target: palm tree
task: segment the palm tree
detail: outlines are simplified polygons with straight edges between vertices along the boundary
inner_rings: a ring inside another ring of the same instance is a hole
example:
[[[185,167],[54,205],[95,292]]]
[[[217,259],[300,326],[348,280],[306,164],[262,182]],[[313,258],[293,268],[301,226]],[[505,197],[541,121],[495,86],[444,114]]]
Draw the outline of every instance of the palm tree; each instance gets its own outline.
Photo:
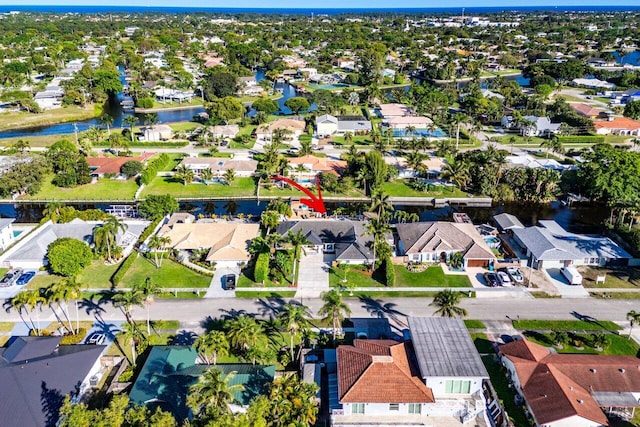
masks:
[[[108,136],[111,136],[110,127],[113,124],[114,120],[113,116],[112,116],[107,113],[104,113],[100,118],[100,122],[107,128]]]
[[[423,163],[424,160],[428,159],[428,155],[421,153],[417,151],[410,151],[405,156],[406,163],[409,168],[414,170],[415,177],[425,170],[425,167]]]
[[[187,399],[188,406],[192,409],[195,415],[199,416],[209,411],[213,411],[218,415],[230,413],[230,404],[235,401],[234,394],[243,391],[244,387],[240,384],[230,385],[236,373],[235,371],[229,372],[226,376],[217,367],[204,372],[197,382],[190,387]]]
[[[554,134],[550,139],[545,139],[540,145],[540,147],[548,149],[546,151],[546,158],[548,159],[549,155],[549,151],[557,152],[558,153],[562,153],[563,151],[563,147],[561,142],[560,141],[558,136]]]
[[[52,222],[56,223],[61,215],[62,209],[65,205],[60,202],[50,202],[46,204],[45,208],[42,212],[43,217],[47,218],[48,217]]]
[[[163,293],[162,288],[149,277],[147,277],[144,282],[134,285],[134,289],[140,292],[143,298],[143,301],[147,309],[146,311],[147,317],[146,321],[147,323],[147,335],[151,335],[150,326],[150,306],[154,301],[154,297]]]
[[[133,366],[137,365],[136,364],[137,355],[136,346],[141,343],[147,338],[141,330],[134,323],[128,323],[122,326],[122,331],[123,337],[125,341],[129,341],[131,345],[131,356],[132,356],[130,361]]]
[[[17,294],[10,299],[10,306],[16,310],[22,319],[26,326],[32,330],[37,331],[36,326],[31,316],[31,310],[28,301],[30,297],[29,293],[34,291],[24,291]],[[23,310],[27,312],[29,322],[26,321],[23,316]]]
[[[442,174],[442,178],[451,182],[458,186],[461,190],[465,189],[471,180],[469,173],[469,165],[466,161],[452,158],[448,158],[446,164],[443,169]]]
[[[290,335],[290,349],[291,361],[294,361],[294,351],[293,347],[294,336],[301,332],[310,328],[311,324],[309,320],[309,312],[307,306],[299,305],[285,304],[282,308],[278,315],[278,318],[282,326]]]
[[[204,181],[206,185],[209,185],[210,181],[213,179],[214,175],[211,169],[209,168],[205,168],[200,174],[200,178]]]
[[[455,292],[449,289],[445,289],[445,290],[438,292],[434,298],[433,302],[428,305],[439,307],[433,314],[438,314],[443,317],[454,317],[458,316],[463,317],[467,315],[467,311],[463,308],[458,306],[462,296],[459,292]]]
[[[626,317],[630,324],[630,330],[628,335],[628,339],[630,339],[632,331],[635,325],[640,322],[640,312],[636,312],[635,310],[632,310],[627,313]]]
[[[121,308],[125,315],[126,319],[129,324],[134,325],[134,322],[132,316],[134,306],[138,305],[142,305],[144,299],[143,295],[138,289],[132,289],[128,291],[115,293],[112,298],[113,306],[117,308]]]
[[[195,347],[203,360],[208,364],[217,365],[217,356],[224,356],[228,355],[229,349],[229,342],[224,332],[220,331],[210,331],[198,337],[195,342]],[[211,354],[211,360],[209,357]]]
[[[228,185],[229,185],[234,181],[235,177],[235,170],[232,168],[228,169],[227,169],[223,175],[223,178],[227,184]]]
[[[67,277],[61,281],[53,284],[47,289],[51,300],[57,302],[59,307],[63,313],[69,325],[69,329],[74,335],[79,329],[79,318],[78,301],[82,296],[82,289],[86,285],[77,281],[76,277]],[[74,331],[67,305],[70,300],[74,301],[76,316],[76,327]],[[64,307],[59,303],[64,302]]]
[[[183,181],[183,183],[185,186],[193,181],[195,174],[193,170],[189,168],[185,165],[181,165],[176,168],[176,172],[175,174],[178,179]]]
[[[337,332],[340,328],[346,314],[350,314],[351,310],[347,304],[342,300],[342,295],[338,289],[333,289],[329,291],[322,293],[321,298],[324,303],[322,307],[318,311],[318,315],[325,315],[324,320],[331,321],[333,329],[333,341],[335,342]]]
[[[263,327],[254,319],[246,315],[242,315],[228,322],[228,331],[227,335],[232,346],[246,352],[251,347],[256,345],[263,335]]]
[[[171,245],[171,238],[168,236],[161,236],[155,233],[149,240],[148,245],[149,249],[154,252],[155,265],[157,269],[161,267],[164,251],[167,246]],[[161,253],[160,259],[158,259],[158,249],[164,249]]]
[[[16,296],[22,295],[18,300],[18,304],[23,307],[27,309],[30,319],[31,317],[31,313],[35,311],[36,317],[36,323],[35,327],[36,335],[40,336],[41,334],[40,322],[39,313],[41,310],[41,304],[45,303],[46,299],[41,295],[39,290],[28,290],[20,293]]]
[[[93,232],[93,238],[95,243],[96,251],[102,253],[106,247],[108,255],[108,261],[112,260],[111,251],[116,244],[116,240],[118,232],[125,232],[128,226],[124,223],[115,217],[110,215],[104,220],[103,224],[95,228]]]
[[[134,127],[138,122],[139,120],[137,116],[133,115],[128,115],[130,116],[126,116],[123,120],[122,123],[128,126],[129,126],[130,130],[131,140],[132,144],[135,140],[133,139],[135,138]]]
[[[353,140],[353,133],[349,131],[347,131],[346,133],[345,131],[344,138],[345,144],[351,144]]]
[[[386,220],[388,212],[394,209],[389,195],[382,190],[376,189],[371,196],[371,205],[369,211],[372,212],[377,212],[377,215],[380,220]]]
[[[269,235],[272,228],[275,228],[279,224],[280,216],[279,212],[272,210],[265,210],[261,215],[261,221],[262,225],[266,230],[266,235]]]
[[[365,224],[365,234],[373,236],[373,242],[372,246],[373,252],[373,258],[371,266],[372,274],[375,268],[376,260],[376,254],[378,247],[382,244],[386,244],[385,239],[385,235],[390,232],[390,228],[386,220],[381,218],[372,218]]]
[[[294,257],[293,262],[294,262],[293,275],[292,283],[295,283],[297,277],[296,273],[298,269],[301,256],[301,252],[304,250],[303,246],[311,243],[303,232],[299,230],[295,234],[288,230],[287,237],[287,242],[293,246],[294,253]]]

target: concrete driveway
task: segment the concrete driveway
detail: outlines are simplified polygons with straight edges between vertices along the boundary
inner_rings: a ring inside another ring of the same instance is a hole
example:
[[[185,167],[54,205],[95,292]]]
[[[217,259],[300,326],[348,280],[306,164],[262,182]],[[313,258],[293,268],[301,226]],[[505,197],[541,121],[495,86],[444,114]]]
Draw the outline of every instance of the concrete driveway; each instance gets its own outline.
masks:
[[[230,275],[235,275],[237,283],[241,271],[239,267],[224,266],[216,267],[216,268],[209,287],[204,297],[205,298],[235,298],[235,290],[225,290],[223,287],[225,276]]]
[[[564,298],[587,298],[590,296],[589,294],[582,285],[570,285],[568,281],[556,267],[551,269],[544,269],[544,273],[545,275],[562,296]]]

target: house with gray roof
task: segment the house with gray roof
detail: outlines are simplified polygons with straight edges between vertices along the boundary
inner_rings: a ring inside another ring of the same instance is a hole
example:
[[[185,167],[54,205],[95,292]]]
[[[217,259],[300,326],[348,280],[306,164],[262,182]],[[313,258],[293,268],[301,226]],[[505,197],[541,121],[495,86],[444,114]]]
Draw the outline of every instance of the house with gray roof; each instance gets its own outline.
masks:
[[[368,134],[372,129],[372,123],[363,116],[334,116],[327,114],[316,117],[316,131],[319,137],[334,135],[344,135],[347,131],[354,135],[359,134]]]
[[[496,224],[499,231],[504,232],[518,228],[524,228],[524,226],[517,217],[511,214],[507,213],[503,213],[494,216],[493,219]]]
[[[614,266],[627,265],[632,256],[616,243],[607,237],[600,235],[589,235],[575,234],[567,231],[556,222],[552,220],[541,220],[538,226],[513,229],[513,236],[515,241],[520,247],[521,252],[526,255],[530,266],[537,269],[548,268],[558,268],[571,265],[578,266],[584,265],[599,266]]]
[[[36,229],[0,256],[0,266],[5,267],[31,269],[37,269],[48,264],[46,256],[49,244],[60,238],[72,238],[80,240],[91,246],[93,242],[93,230],[102,224],[102,221],[84,221],[77,218],[68,223],[55,223],[48,221]],[[142,232],[148,225],[150,221],[123,221],[127,228],[124,232],[119,229],[116,239],[117,243],[122,247],[124,253],[133,246]]]
[[[32,427],[55,426],[59,417],[59,411],[65,395],[70,395],[75,399],[83,395],[90,388],[91,378],[99,374],[101,366],[100,357],[106,346],[94,345],[60,345],[61,337],[18,337],[6,348],[0,348],[0,418],[4,427]]]
[[[496,258],[491,249],[476,229],[473,224],[444,222],[417,222],[413,223],[401,223],[396,226],[398,237],[397,247],[399,255],[405,256],[406,262],[441,262],[446,261],[455,253],[462,253],[464,267],[486,267],[495,262]]]
[[[335,261],[352,264],[373,263],[372,237],[365,232],[365,221],[360,221],[323,219],[325,220],[308,219],[310,220],[289,221],[281,222],[275,231],[284,236],[289,232],[295,233],[302,232],[311,243],[306,247],[307,251],[318,252],[333,255]]]

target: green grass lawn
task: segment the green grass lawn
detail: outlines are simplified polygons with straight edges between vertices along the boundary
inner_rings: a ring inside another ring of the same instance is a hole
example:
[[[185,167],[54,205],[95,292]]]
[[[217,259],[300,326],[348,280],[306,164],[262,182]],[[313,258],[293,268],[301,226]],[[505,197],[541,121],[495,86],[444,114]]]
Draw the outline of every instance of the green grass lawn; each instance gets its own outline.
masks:
[[[295,291],[272,292],[266,291],[261,292],[247,291],[236,291],[235,295],[238,298],[249,298],[253,299],[262,298],[291,298],[295,296]]]
[[[429,185],[428,190],[424,192],[418,191],[406,185],[404,181],[399,180],[383,183],[382,190],[392,197],[422,197],[445,198],[452,198],[467,197],[467,193],[462,191],[458,188],[453,186],[437,186]]]
[[[482,356],[482,360],[489,374],[491,382],[499,398],[503,404],[511,422],[516,426],[526,426],[530,425],[524,411],[524,407],[516,405],[514,392],[509,385],[505,370],[497,361],[495,355]]]
[[[255,185],[252,178],[236,178],[230,185],[222,184],[215,184],[207,185],[200,183],[193,183],[185,185],[180,181],[173,177],[156,177],[150,184],[143,189],[141,196],[143,198],[149,195],[158,195],[169,194],[174,197],[181,198],[217,197],[240,196],[253,196],[255,193]]]
[[[205,288],[209,286],[212,278],[197,273],[169,259],[165,259],[162,263],[161,268],[157,269],[153,263],[141,256],[138,256],[131,267],[125,275],[119,286],[127,288],[132,286],[137,283],[143,283],[147,277],[150,277],[155,283],[164,288]]]
[[[300,196],[304,195],[299,190],[287,185],[283,187],[273,185],[268,188],[262,185],[258,194],[261,196],[282,197]],[[366,197],[360,188],[349,188],[348,190],[342,193],[337,193],[325,191],[322,192],[323,197]],[[318,191],[314,188],[309,188],[314,194]]]
[[[396,287],[465,287],[463,288],[472,287],[470,280],[466,275],[446,275],[440,266],[429,267],[425,271],[418,273],[408,271],[404,265],[395,265],[396,279]]]
[[[469,329],[486,329],[486,327],[483,322],[479,320],[470,319],[466,319],[464,320],[465,326]]]
[[[512,322],[515,329],[522,330],[554,330],[577,331],[597,331],[606,330],[615,331],[623,329],[614,322],[606,321],[596,321],[592,322],[579,320],[562,321],[548,320],[517,320]]]
[[[616,299],[633,300],[640,299],[640,292],[614,292],[598,293],[590,292],[590,296],[597,298],[606,299]]]
[[[184,158],[184,154],[182,153],[166,153],[170,160],[165,168],[161,169],[161,171],[173,171],[182,160]]]
[[[273,282],[269,279],[265,280],[265,283],[257,283],[252,280],[246,275],[243,272],[238,278],[237,287],[242,288],[265,287],[265,288],[272,287],[285,287],[289,285],[289,283],[282,284]]]
[[[203,126],[201,124],[194,122],[188,121],[186,122],[178,122],[169,124],[170,127],[176,132],[188,132]]]
[[[622,267],[613,269],[609,268],[581,267],[580,271],[583,277],[583,286],[586,288],[623,288],[638,289],[640,286],[640,268],[626,267]],[[603,275],[605,276],[605,283],[600,283],[596,284],[596,278]]]
[[[15,325],[15,323],[13,322],[0,322],[0,332],[11,332],[13,329]]]
[[[84,269],[78,276],[78,281],[87,285],[86,289],[107,289],[111,288],[110,278],[116,271],[120,264],[114,265],[105,265],[103,261],[99,260],[94,260],[91,265]],[[30,289],[36,289],[49,286],[62,280],[62,276],[50,274],[37,274],[30,282],[27,287]]]
[[[510,141],[512,137],[515,138],[514,146],[522,145],[539,147],[542,142],[547,141],[547,139],[538,137],[530,137],[528,138],[520,135],[514,134],[509,135],[501,137],[494,137],[495,141],[496,141],[500,144],[507,145],[511,145]]]
[[[600,352],[591,346],[591,338],[590,334],[574,334],[570,333],[570,344],[566,344],[561,348],[554,347],[558,353],[581,354],[625,355],[637,357],[640,347],[634,340],[628,339],[626,335],[622,336],[615,334],[606,334],[608,345]],[[549,347],[553,345],[550,335],[532,331],[523,333],[530,340],[544,346]],[[573,345],[574,338],[582,342],[582,347],[577,347]]]
[[[72,188],[61,188],[52,184],[53,175],[48,175],[44,180],[41,190],[35,196],[25,196],[22,198],[33,200],[132,200],[138,188],[138,186],[133,178],[125,181],[106,179],[101,179],[97,182],[83,185]]]
[[[44,111],[38,114],[25,112],[13,112],[0,114],[0,131],[5,130],[47,125],[88,119],[100,116],[102,112],[101,107],[89,104],[85,107],[71,106]],[[55,136],[55,140],[59,139],[59,136]]]

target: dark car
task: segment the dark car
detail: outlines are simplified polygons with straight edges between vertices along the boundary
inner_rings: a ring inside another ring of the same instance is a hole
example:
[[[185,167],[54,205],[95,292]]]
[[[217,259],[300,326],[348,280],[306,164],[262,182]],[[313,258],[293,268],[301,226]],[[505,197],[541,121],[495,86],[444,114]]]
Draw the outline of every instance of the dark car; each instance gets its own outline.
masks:
[[[487,286],[492,287],[496,287],[500,286],[500,281],[496,273],[492,273],[490,272],[484,274],[484,278],[487,284]]]
[[[20,276],[16,282],[17,285],[24,285],[28,284],[31,279],[36,275],[35,271],[28,271]]]
[[[236,287],[236,279],[235,275],[226,275],[224,278],[223,284],[223,288],[226,290],[234,290]]]

